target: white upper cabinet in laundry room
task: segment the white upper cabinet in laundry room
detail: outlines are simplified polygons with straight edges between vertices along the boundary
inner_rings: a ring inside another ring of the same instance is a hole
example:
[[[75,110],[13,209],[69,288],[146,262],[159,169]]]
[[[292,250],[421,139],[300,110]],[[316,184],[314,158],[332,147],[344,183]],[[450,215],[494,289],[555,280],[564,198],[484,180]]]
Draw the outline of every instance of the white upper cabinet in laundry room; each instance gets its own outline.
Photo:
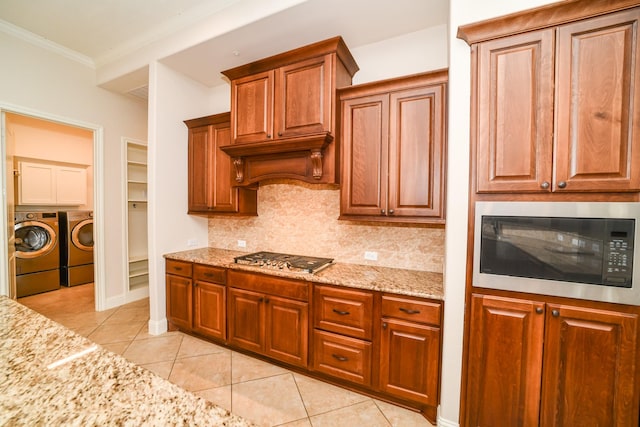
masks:
[[[54,165],[46,163],[21,162],[18,169],[18,205],[42,205],[79,206],[87,203],[87,173],[86,168]]]

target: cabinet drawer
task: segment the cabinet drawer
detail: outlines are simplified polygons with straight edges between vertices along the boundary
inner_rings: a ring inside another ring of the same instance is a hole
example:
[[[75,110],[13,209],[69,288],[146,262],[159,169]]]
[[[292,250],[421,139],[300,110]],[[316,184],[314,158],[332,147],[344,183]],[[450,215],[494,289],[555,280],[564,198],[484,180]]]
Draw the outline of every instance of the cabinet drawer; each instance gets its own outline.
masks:
[[[371,343],[361,340],[316,330],[314,333],[314,347],[313,370],[356,383],[364,385],[371,385],[371,364],[372,356]]]
[[[308,302],[309,298],[309,283],[302,281],[283,278],[234,270],[229,270],[227,273],[228,285],[232,287],[258,292],[285,297]]]
[[[315,286],[314,293],[314,326],[321,329],[354,337],[371,340],[372,336],[373,306],[373,293],[369,292],[350,289],[345,289],[323,286]]]
[[[166,260],[166,274],[171,274],[186,277],[192,277],[192,270],[193,266],[191,263],[187,262],[171,260]]]
[[[198,264],[195,264],[193,268],[194,268],[194,279],[197,281],[202,281],[221,284],[226,284],[226,269],[220,267],[216,267]]]
[[[388,295],[382,295],[382,317],[391,317],[439,326],[441,322],[441,315],[442,303],[429,301],[402,296]]]

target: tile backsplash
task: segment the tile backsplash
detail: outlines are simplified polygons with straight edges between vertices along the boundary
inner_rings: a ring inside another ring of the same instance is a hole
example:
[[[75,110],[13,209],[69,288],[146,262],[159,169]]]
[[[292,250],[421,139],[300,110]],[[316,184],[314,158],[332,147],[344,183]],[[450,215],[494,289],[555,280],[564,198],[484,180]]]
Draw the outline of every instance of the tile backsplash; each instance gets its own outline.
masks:
[[[340,191],[336,186],[312,184],[291,180],[275,180],[260,184],[258,191],[258,217],[239,218],[219,216],[210,218],[208,237],[210,247],[251,252],[263,250],[303,255],[334,258],[338,262],[374,265],[438,272],[443,271],[444,241],[444,229],[423,226],[386,225],[338,220],[340,209]],[[371,261],[364,258],[365,252],[377,252],[378,261]],[[238,240],[246,241],[246,248],[238,248]]]

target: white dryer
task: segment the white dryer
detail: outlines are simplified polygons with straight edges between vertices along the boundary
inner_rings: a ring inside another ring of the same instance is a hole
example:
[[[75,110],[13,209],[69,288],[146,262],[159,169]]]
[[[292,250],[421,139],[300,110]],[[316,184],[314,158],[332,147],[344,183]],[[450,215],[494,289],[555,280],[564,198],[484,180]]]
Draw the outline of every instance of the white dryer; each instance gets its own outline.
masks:
[[[94,282],[93,249],[94,244],[93,235],[93,211],[78,210],[76,211],[59,211],[61,240],[60,275],[60,281],[63,286],[73,286]]]

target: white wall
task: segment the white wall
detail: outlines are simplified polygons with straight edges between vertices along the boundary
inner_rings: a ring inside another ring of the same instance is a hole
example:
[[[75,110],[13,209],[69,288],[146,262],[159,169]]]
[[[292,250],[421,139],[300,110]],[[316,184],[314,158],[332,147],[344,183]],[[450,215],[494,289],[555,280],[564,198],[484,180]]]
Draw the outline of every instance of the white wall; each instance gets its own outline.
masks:
[[[102,89],[95,85],[95,70],[79,63],[37,47],[4,33],[0,33],[0,56],[2,63],[0,70],[0,108],[8,110],[25,110],[75,122],[87,123],[103,129],[103,152],[96,154],[104,160],[104,196],[105,216],[97,219],[103,221],[106,268],[106,299],[117,299],[123,292],[122,278],[124,273],[121,253],[123,246],[123,225],[121,219],[124,198],[121,183],[122,170],[120,148],[122,136],[143,140],[147,139],[147,124],[146,105]]]
[[[465,277],[465,250],[467,242],[467,223],[469,155],[470,109],[470,48],[465,42],[456,38],[457,28],[462,25],[546,4],[552,2],[547,0],[514,0],[507,2],[500,0],[450,0],[449,53],[449,120],[448,143],[447,210],[447,229],[445,241],[445,268],[444,273],[445,291],[442,388],[438,425],[445,426],[459,426],[459,417],[464,311]]]
[[[187,162],[188,134],[185,120],[228,111],[230,102],[229,87],[225,85],[214,89],[210,89],[157,62],[150,65],[149,88],[149,166],[148,210],[149,216],[150,314],[149,331],[153,334],[159,334],[167,330],[166,320],[164,263],[163,254],[187,249],[187,241],[195,238],[197,247],[206,247],[208,230],[206,218],[187,215],[188,206],[187,191]]]

